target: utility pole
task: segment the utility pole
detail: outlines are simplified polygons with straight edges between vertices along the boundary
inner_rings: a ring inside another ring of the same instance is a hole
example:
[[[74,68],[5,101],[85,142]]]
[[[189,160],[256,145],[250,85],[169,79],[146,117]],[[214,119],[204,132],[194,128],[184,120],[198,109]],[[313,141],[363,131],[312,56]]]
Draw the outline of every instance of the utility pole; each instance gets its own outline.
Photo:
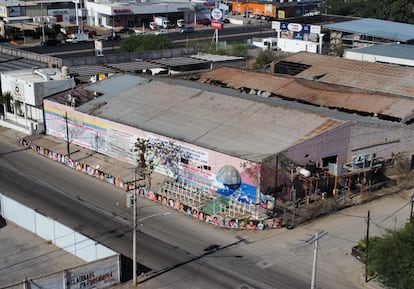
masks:
[[[318,243],[319,239],[320,239],[325,235],[328,233],[324,231],[320,231],[322,232],[317,232],[313,237],[306,241],[306,243],[314,243],[314,250],[313,263],[312,274],[311,285],[311,289],[315,289],[316,279],[317,260],[318,252],[318,247],[319,249]]]
[[[295,223],[296,207],[296,190],[294,186],[294,182],[296,175],[293,171],[293,168],[291,168],[291,176],[290,174],[291,182],[291,199],[293,203],[292,214],[291,224],[290,227],[293,228],[295,227]]]
[[[43,4],[41,1],[41,17],[42,33],[42,40],[44,44],[45,42],[45,30],[44,25],[45,27],[45,22],[43,12]]]
[[[136,287],[137,285],[137,235],[137,231],[136,233],[137,227],[137,168],[135,168],[134,171],[134,182],[133,203],[133,286]]]
[[[366,239],[366,243],[365,260],[365,282],[367,283],[369,281],[368,278],[368,262],[369,244],[369,235],[370,217],[370,211],[368,211],[367,216],[367,224]]]
[[[410,218],[410,222],[413,223],[413,217],[414,201],[414,193],[411,197],[411,205]]]
[[[66,132],[66,138],[67,154],[68,158],[70,158],[70,145],[69,132],[68,119],[67,112],[65,112],[65,116]]]

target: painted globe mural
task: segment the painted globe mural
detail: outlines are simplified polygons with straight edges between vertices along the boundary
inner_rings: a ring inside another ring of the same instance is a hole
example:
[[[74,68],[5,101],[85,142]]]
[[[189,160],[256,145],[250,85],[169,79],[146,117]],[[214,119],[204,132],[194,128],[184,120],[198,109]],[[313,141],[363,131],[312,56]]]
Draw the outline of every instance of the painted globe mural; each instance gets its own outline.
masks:
[[[226,187],[232,190],[235,190],[239,188],[241,184],[241,179],[240,174],[237,169],[232,166],[226,165],[221,168],[218,172],[216,176],[217,181]]]

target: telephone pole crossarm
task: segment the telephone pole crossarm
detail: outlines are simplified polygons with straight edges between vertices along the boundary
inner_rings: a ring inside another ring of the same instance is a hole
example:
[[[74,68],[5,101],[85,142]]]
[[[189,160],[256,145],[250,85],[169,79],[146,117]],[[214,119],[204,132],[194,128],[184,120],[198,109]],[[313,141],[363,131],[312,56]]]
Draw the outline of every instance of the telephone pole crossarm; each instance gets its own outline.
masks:
[[[316,269],[317,265],[318,247],[318,243],[319,239],[320,239],[328,233],[325,231],[319,231],[321,232],[317,232],[314,236],[307,240],[305,242],[309,244],[314,243],[314,248],[313,265],[312,272],[311,289],[315,289],[316,279]]]

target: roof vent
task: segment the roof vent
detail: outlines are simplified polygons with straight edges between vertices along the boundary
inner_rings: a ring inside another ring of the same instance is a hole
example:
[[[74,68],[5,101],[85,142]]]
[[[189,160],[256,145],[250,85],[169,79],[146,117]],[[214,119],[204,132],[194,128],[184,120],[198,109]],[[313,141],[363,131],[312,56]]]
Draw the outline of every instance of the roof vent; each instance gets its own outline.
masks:
[[[62,78],[68,78],[70,77],[69,72],[69,68],[66,66],[62,66],[61,70]]]

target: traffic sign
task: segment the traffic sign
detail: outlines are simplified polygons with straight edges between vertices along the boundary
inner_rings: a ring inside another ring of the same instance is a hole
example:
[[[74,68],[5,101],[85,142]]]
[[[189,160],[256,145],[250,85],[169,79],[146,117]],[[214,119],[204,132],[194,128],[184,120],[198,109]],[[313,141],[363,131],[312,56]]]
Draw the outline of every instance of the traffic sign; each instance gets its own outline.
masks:
[[[211,14],[211,18],[215,20],[219,20],[222,19],[223,15],[223,11],[222,10],[218,8],[214,8],[213,10],[212,8]]]

